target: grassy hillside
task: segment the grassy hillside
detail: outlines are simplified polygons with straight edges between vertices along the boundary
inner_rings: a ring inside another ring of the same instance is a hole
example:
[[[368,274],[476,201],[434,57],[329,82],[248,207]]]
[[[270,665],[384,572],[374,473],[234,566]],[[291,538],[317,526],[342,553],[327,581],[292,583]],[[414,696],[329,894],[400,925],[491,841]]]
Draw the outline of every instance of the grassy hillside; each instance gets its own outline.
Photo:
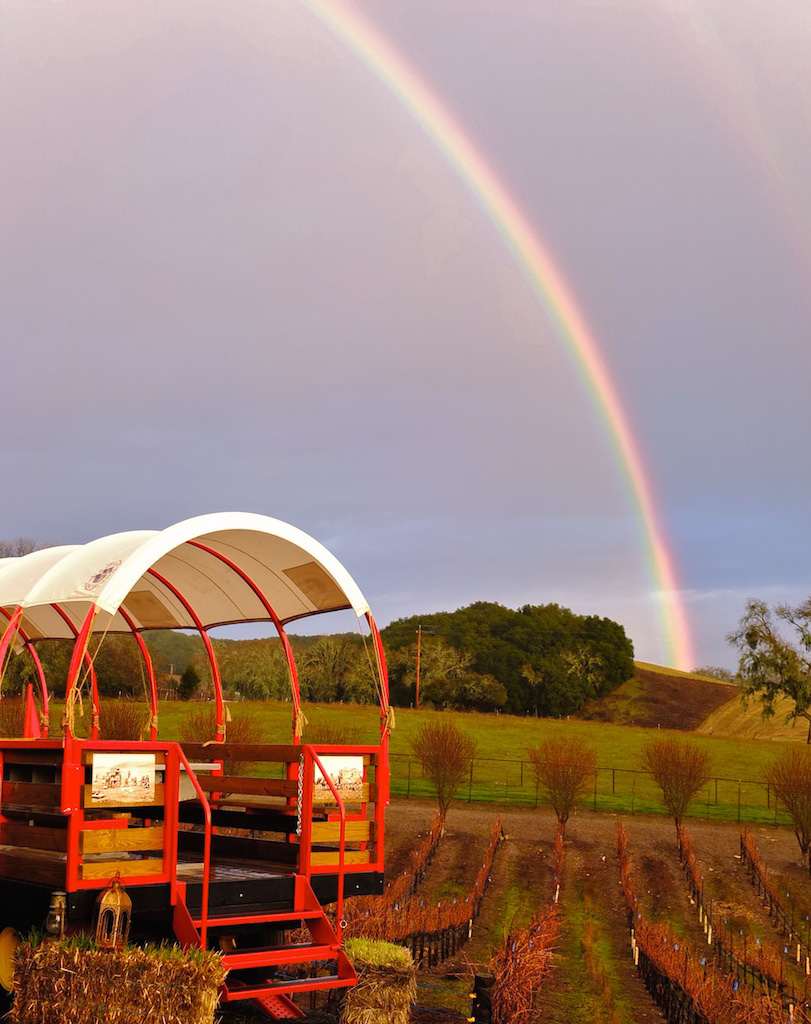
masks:
[[[586,719],[625,725],[693,731],[710,715],[731,701],[737,703],[737,686],[713,678],[641,662],[635,662],[635,675],[611,694],[588,703],[582,716]]]
[[[699,735],[745,739],[749,740],[806,742],[808,731],[808,723],[802,719],[794,723],[786,723],[786,718],[794,703],[788,699],[777,701],[775,715],[767,720],[763,718],[759,702],[751,701],[745,710],[738,699],[720,707],[707,717],[695,730]]]
[[[477,741],[477,753],[472,775],[462,784],[458,799],[510,805],[534,806],[537,798],[536,786],[526,751],[548,737],[564,735],[576,737],[594,748],[598,767],[596,782],[581,802],[586,807],[619,813],[664,813],[658,789],[648,775],[641,771],[640,750],[654,736],[668,735],[664,730],[571,719],[552,719],[476,713],[398,710],[396,727],[391,740],[393,795],[433,797],[433,787],[421,775],[419,765],[411,752],[411,741],[422,724],[450,717]],[[689,812],[700,817],[724,820],[774,823],[785,820],[783,812],[777,812],[764,783],[764,767],[776,754],[774,743],[768,740],[735,739],[693,734],[712,759],[712,779]],[[306,705],[305,710],[312,727],[327,724],[353,732],[346,742],[377,742],[379,735],[379,710],[369,705]],[[233,715],[263,723],[265,741],[287,743],[291,735],[291,705],[276,701],[247,701],[230,704]],[[179,740],[183,720],[206,709],[206,705],[198,702],[162,702],[160,708],[160,737]],[[60,702],[51,702],[51,719],[54,735],[58,735],[63,708]],[[107,702],[103,700],[100,709],[103,735]]]

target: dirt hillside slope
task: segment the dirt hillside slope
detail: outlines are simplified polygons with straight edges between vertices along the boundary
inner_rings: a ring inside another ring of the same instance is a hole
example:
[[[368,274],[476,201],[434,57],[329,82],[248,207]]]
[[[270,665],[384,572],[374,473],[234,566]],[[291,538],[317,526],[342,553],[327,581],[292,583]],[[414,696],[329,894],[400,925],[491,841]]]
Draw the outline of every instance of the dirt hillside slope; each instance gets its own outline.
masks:
[[[735,685],[704,676],[682,672],[646,663],[636,662],[634,677],[608,696],[591,701],[584,710],[583,718],[627,725],[693,731],[711,714],[731,702],[738,704],[738,691]]]

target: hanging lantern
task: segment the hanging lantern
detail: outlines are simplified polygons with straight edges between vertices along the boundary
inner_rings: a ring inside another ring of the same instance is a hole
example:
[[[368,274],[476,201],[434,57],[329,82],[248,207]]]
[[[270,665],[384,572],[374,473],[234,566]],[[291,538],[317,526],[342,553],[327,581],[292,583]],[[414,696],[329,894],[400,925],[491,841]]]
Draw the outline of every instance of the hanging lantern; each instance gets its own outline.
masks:
[[[100,949],[111,950],[121,949],[127,941],[130,927],[132,903],[120,881],[120,876],[117,872],[108,888],[101,892],[96,901],[97,922],[96,927],[96,943]]]

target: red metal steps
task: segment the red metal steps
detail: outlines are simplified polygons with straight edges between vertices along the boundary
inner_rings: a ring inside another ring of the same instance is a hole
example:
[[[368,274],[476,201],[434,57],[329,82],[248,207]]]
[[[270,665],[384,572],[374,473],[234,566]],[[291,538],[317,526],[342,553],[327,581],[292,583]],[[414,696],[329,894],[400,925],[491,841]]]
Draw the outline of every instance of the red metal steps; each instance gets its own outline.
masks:
[[[288,997],[291,993],[352,987],[358,979],[353,966],[342,949],[334,929],[305,876],[296,876],[293,907],[289,910],[239,915],[232,911],[220,917],[210,916],[206,918],[207,931],[226,929],[235,946],[223,954],[223,964],[230,972],[220,995],[221,1002],[250,1000],[274,1019],[288,1019],[303,1016]],[[296,931],[303,922],[310,934],[311,942],[255,947],[256,932],[249,930],[243,937],[254,941],[239,949],[240,927],[266,924],[284,926],[275,931]],[[174,908],[174,930],[179,941],[185,945],[199,945],[202,917],[192,917],[182,898]],[[284,969],[310,965],[315,966],[335,963],[334,973],[319,976],[287,977]],[[283,1010],[286,1016],[277,1016]]]

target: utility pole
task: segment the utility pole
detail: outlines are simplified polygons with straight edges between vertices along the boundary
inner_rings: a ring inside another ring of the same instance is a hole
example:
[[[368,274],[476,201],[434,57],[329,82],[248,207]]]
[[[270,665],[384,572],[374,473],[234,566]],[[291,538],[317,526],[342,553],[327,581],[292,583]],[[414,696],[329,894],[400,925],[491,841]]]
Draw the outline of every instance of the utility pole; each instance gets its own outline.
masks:
[[[417,632],[417,643],[416,666],[416,677],[415,700],[415,710],[419,708],[420,673],[421,643],[421,624],[419,624]]]

